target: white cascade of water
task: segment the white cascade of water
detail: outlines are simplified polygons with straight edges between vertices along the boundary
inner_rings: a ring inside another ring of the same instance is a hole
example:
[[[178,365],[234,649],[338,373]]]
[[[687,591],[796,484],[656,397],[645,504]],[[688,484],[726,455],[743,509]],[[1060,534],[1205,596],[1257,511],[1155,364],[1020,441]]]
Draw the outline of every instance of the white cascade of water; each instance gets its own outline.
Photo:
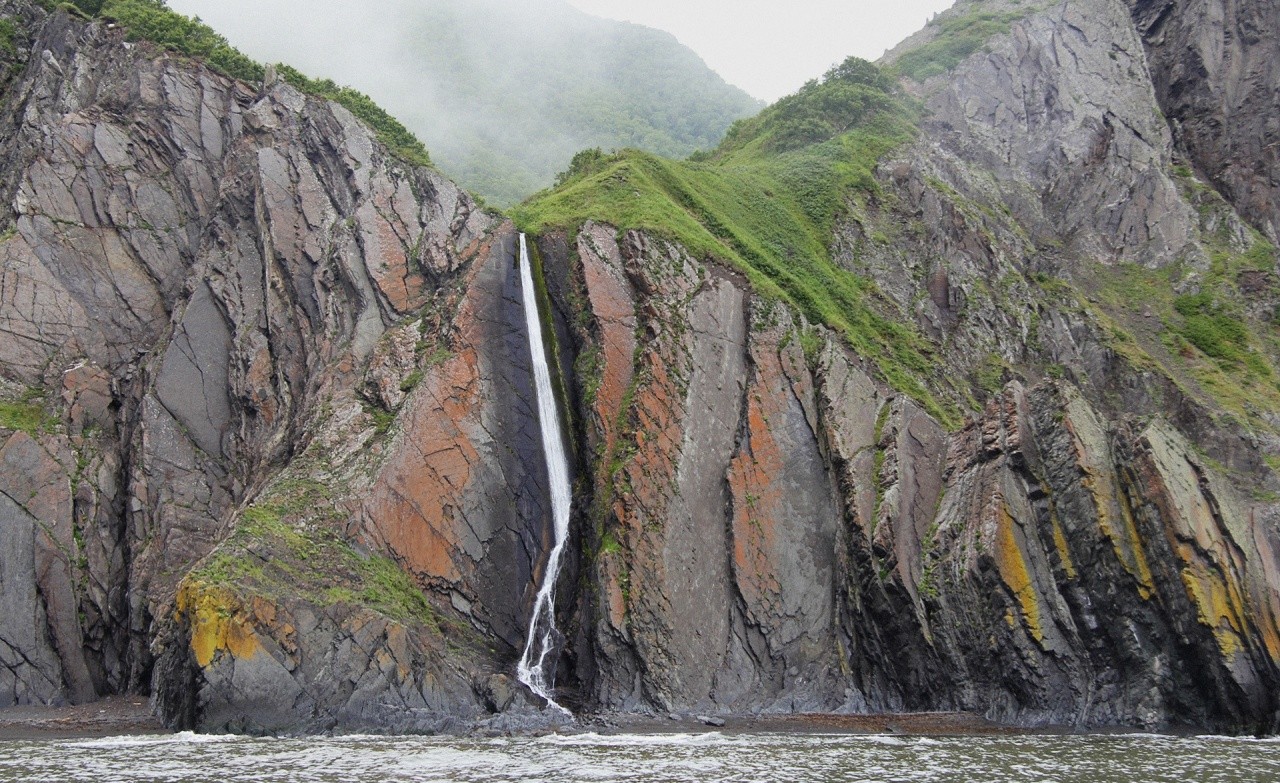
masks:
[[[554,613],[554,591],[568,534],[571,497],[567,458],[565,454],[557,405],[546,358],[526,237],[521,232],[519,261],[524,309],[531,353],[543,449],[547,465],[554,533],[554,543],[534,605],[524,650],[517,668],[518,679],[555,708],[566,714],[570,712],[552,699],[551,690],[555,684],[546,677],[547,657],[554,652],[557,634]]]

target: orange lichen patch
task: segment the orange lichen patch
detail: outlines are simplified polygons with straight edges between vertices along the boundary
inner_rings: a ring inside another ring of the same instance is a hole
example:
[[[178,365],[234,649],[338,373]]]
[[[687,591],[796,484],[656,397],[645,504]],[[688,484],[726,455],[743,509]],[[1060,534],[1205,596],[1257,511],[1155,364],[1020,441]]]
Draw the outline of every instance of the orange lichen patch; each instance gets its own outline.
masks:
[[[995,557],[1002,580],[1017,599],[1028,632],[1039,643],[1043,644],[1044,636],[1040,599],[1033,582],[1025,556],[1017,540],[1015,528],[1016,523],[1006,506],[1002,504],[998,512]]]
[[[606,599],[607,617],[610,624],[614,629],[621,632],[626,628],[627,608],[627,590],[629,586],[629,575],[625,572],[625,567],[617,556],[605,553],[601,556],[604,573],[603,583],[606,587]]]
[[[643,532],[647,520],[656,524],[664,517],[668,499],[676,480],[677,464],[683,441],[683,407],[678,389],[668,369],[665,351],[648,353],[643,371],[646,382],[640,385],[633,394],[632,412],[635,418],[635,452],[621,467],[620,475],[614,478],[618,503],[615,507],[619,518],[637,534]],[[609,457],[616,462],[623,462],[623,456],[615,452]]]
[[[781,345],[788,327],[775,327],[754,333],[749,341],[750,361],[755,370],[745,394],[745,433],[730,461],[727,477],[732,500],[731,535],[732,568],[736,584],[749,610],[761,624],[777,624],[786,611],[783,606],[784,590],[777,568],[789,558],[788,524],[792,498],[788,497],[788,483],[795,480],[788,470],[786,426],[793,420],[795,402],[793,374],[800,377],[800,368],[793,365],[788,372],[787,356],[799,352],[799,345],[791,345],[790,353]]]
[[[189,581],[182,584],[177,597],[178,613],[188,619],[191,635],[191,648],[200,667],[208,667],[221,652],[239,659],[253,658],[261,649],[253,622],[240,600],[226,589]]]
[[[1091,410],[1083,400],[1074,397],[1067,405],[1068,416],[1064,420],[1064,426],[1071,435],[1079,467],[1083,474],[1080,482],[1090,494],[1096,510],[1100,529],[1111,542],[1117,558],[1128,573],[1136,579],[1140,596],[1146,601],[1155,594],[1154,580],[1136,524],[1129,507],[1120,496],[1115,480],[1106,466],[1114,464],[1105,437]]]
[[[1059,519],[1054,515],[1052,522],[1054,543],[1056,549],[1069,578],[1074,579],[1078,578],[1078,573],[1075,567],[1071,556],[1066,538]]]
[[[618,433],[615,424],[634,374],[635,334],[637,322],[632,298],[612,236],[596,236],[597,242],[591,242],[585,231],[579,240],[579,254],[583,261],[584,277],[591,309],[599,329],[600,341],[600,378],[593,407],[603,432],[603,453],[611,453],[616,444]],[[596,250],[600,242],[610,245],[610,250]]]
[[[380,538],[402,559],[406,567],[416,573],[455,582],[462,577],[452,553],[464,550],[460,542],[468,525],[460,516],[464,493],[470,482],[472,467],[482,459],[464,427],[479,418],[481,409],[479,359],[475,349],[455,353],[450,359],[428,371],[402,420],[403,434],[400,450],[387,461],[366,508]]]
[[[374,281],[395,310],[405,314],[422,307],[426,300],[426,292],[423,277],[415,267],[406,250],[406,239],[384,215],[393,214],[393,207],[387,194],[376,192],[373,199],[374,210],[360,210],[361,223],[364,227],[364,245],[367,256],[366,264]]]
[[[766,389],[768,404],[758,390],[748,395],[748,434],[742,448],[731,462],[728,478],[733,500],[733,563],[738,584],[748,605],[754,607],[772,603],[780,593],[781,587],[772,565],[777,546],[775,526],[782,507],[782,494],[775,482],[783,478],[784,463],[782,453],[768,426],[769,414],[782,415],[783,410],[766,410],[766,406],[776,409],[785,398],[771,389]]]
[[[407,680],[412,672],[412,657],[409,651],[410,647],[407,630],[404,625],[393,623],[387,626],[386,633],[386,649],[401,681]]]

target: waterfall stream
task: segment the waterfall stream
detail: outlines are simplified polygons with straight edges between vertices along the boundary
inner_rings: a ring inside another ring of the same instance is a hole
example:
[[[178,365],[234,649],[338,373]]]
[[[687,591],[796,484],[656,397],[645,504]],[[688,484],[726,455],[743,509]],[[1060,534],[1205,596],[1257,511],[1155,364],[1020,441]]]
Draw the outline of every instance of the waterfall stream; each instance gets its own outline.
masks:
[[[523,653],[517,669],[518,679],[555,708],[567,714],[567,710],[552,698],[553,679],[547,676],[548,656],[554,656],[558,633],[555,626],[554,605],[554,591],[568,534],[571,496],[567,459],[565,454],[558,411],[546,357],[529,254],[525,234],[520,233],[519,261],[524,309],[530,347],[543,449],[547,468],[554,536],[554,544],[535,600]]]

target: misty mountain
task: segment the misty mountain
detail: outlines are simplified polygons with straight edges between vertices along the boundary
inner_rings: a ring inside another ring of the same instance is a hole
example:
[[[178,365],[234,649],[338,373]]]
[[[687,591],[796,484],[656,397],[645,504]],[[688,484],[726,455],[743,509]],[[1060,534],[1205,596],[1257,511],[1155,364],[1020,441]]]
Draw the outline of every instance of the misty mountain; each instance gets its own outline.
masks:
[[[369,94],[423,138],[437,164],[467,187],[502,205],[510,204],[550,184],[578,150],[590,147],[609,149],[635,147],[677,158],[715,145],[733,120],[755,113],[762,104],[714,74],[697,55],[669,34],[638,25],[594,18],[559,0],[380,0],[360,4],[328,0],[302,5],[282,0],[260,3],[234,0],[211,7],[200,1],[172,2],[174,9],[199,14],[249,55],[263,61],[285,61],[312,75],[333,77]]]

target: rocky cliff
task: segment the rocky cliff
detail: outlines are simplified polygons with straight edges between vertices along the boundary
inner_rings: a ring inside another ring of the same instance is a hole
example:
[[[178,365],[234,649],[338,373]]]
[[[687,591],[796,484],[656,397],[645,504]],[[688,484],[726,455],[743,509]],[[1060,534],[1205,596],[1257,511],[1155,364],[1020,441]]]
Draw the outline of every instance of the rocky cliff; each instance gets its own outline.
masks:
[[[577,709],[636,712],[970,710],[1010,722],[1280,731],[1280,404],[1276,258],[1275,72],[1279,3],[972,2],[962,3],[887,57],[884,78],[857,66],[828,75],[870,106],[906,94],[914,124],[827,213],[818,245],[834,282],[861,296],[826,321],[787,287],[786,270],[738,263],[685,238],[692,219],[747,261],[803,255],[781,228],[755,245],[687,181],[660,224],[586,219],[539,226],[542,320],[552,342],[576,465],[573,553],[559,580],[562,698]],[[512,725],[537,707],[511,677],[547,551],[546,482],[531,391],[512,224],[481,210],[438,173],[398,161],[346,110],[272,78],[250,86],[141,42],[109,23],[8,0],[0,164],[11,211],[3,241],[0,520],[0,704],[81,701],[120,691],[148,692],[171,725],[235,731],[436,730]],[[627,198],[646,185],[621,168],[580,175]],[[862,340],[849,323],[875,325],[877,340]],[[562,197],[574,199],[588,180],[570,178]]]
[[[580,686],[605,708],[669,711],[974,710],[1010,722],[1275,729],[1280,569],[1277,552],[1274,283],[1275,157],[1247,153],[1274,136],[1276,43],[1276,4],[1220,8],[1074,0],[1049,4],[965,2],[888,56],[885,64],[926,107],[916,140],[881,159],[869,194],[852,199],[836,221],[830,257],[879,291],[881,310],[913,325],[934,347],[936,397],[967,411],[959,425],[931,413],[872,356],[859,356],[840,335],[753,291],[744,278],[647,228],[623,231],[589,222],[543,248],[569,270],[565,309],[579,312],[581,439],[594,481],[582,510],[588,579],[578,599]],[[1215,351],[1201,317],[1238,334],[1241,355]],[[704,200],[695,204],[712,234],[735,217]]]
[[[12,26],[0,148],[10,215],[3,245],[4,402],[3,442],[4,570],[0,703],[81,701],[116,691],[153,691],[171,721],[249,730],[322,729],[340,722],[412,726],[414,709],[435,706],[431,720],[483,703],[467,674],[448,668],[438,655],[449,643],[491,661],[488,644],[521,642],[522,602],[541,541],[538,508],[537,434],[529,410],[509,403],[527,394],[510,231],[439,174],[396,161],[348,111],[272,80],[250,87],[144,43],[130,43],[115,25],[10,2],[2,10]],[[444,621],[420,591],[427,584],[494,638],[488,642],[456,616]]]

